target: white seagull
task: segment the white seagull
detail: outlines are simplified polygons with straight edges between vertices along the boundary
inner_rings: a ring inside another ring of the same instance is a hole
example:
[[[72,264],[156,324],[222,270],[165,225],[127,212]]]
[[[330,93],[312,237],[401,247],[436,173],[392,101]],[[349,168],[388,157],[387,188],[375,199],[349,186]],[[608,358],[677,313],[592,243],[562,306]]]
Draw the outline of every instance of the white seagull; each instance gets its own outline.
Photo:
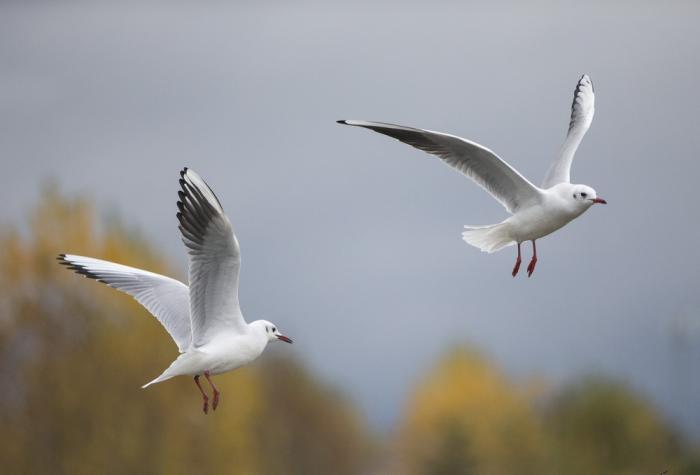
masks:
[[[240,249],[231,225],[214,193],[199,175],[186,167],[181,173],[177,218],[183,242],[187,248],[189,257],[189,287],[177,280],[140,269],[93,258],[67,254],[59,254],[58,261],[72,270],[130,295],[146,308],[163,325],[174,341],[181,355],[159,376],[142,388],[182,375],[194,376],[194,380],[202,395],[204,413],[208,413],[209,399],[199,380],[203,374],[213,390],[212,410],[217,410],[220,394],[209,376],[230,371],[252,362],[263,352],[269,342],[280,340],[292,344],[291,339],[281,333],[273,323],[263,320],[246,323],[241,312],[238,295],[240,264]]]
[[[391,137],[437,156],[450,166],[473,180],[503,205],[513,215],[500,223],[486,226],[466,226],[462,236],[466,242],[486,252],[493,252],[517,243],[518,253],[512,274],[515,278],[521,263],[521,242],[532,241],[533,255],[527,269],[528,276],[532,275],[537,261],[536,240],[562,227],[585,212],[590,206],[597,203],[606,204],[605,200],[598,197],[595,190],[588,186],[570,183],[570,170],[573,157],[583,137],[590,126],[594,113],[594,89],[590,78],[584,74],[580,79],[575,90],[568,133],[558,157],[549,168],[541,187],[536,186],[490,150],[476,143],[459,137],[438,132],[385,123],[355,120],[339,120],[338,123],[367,128]]]

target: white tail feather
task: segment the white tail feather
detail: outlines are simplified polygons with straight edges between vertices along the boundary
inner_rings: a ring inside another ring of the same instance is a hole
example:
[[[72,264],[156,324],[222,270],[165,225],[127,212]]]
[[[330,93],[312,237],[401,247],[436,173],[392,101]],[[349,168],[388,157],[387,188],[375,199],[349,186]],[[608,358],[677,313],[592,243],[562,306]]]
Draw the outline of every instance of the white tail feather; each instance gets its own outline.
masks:
[[[159,383],[180,375],[194,375],[201,372],[197,369],[201,367],[201,353],[194,351],[180,354],[162,374],[155,379],[142,386],[143,389],[153,384]]]
[[[149,382],[142,386],[142,389],[144,389],[151,385],[161,382],[162,382],[171,378],[175,376],[173,375],[167,375],[167,369],[166,372],[162,374],[153,380]]]
[[[495,252],[505,247],[515,244],[515,241],[511,238],[506,222],[493,225],[476,227],[468,226],[464,226],[465,230],[462,234],[463,240],[469,244],[478,248],[482,251],[490,253]]]
[[[142,390],[143,389],[153,384],[159,383],[165,381],[181,374],[184,374],[176,370],[180,367],[186,353],[185,353],[178,356],[164,372],[159,376],[153,380],[142,386]]]

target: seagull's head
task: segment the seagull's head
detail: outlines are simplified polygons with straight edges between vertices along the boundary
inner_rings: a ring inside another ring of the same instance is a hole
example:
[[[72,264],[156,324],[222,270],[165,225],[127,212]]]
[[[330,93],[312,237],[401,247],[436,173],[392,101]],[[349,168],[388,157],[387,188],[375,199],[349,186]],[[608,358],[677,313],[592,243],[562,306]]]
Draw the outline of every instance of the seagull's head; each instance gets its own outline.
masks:
[[[288,343],[293,343],[292,339],[282,334],[278,329],[276,325],[271,322],[264,320],[258,320],[251,323],[250,326],[257,332],[261,334],[266,336],[268,342],[275,341],[282,341]]]
[[[596,191],[591,187],[584,185],[571,185],[570,198],[577,207],[587,208],[594,204],[608,204],[604,199],[598,197]]]

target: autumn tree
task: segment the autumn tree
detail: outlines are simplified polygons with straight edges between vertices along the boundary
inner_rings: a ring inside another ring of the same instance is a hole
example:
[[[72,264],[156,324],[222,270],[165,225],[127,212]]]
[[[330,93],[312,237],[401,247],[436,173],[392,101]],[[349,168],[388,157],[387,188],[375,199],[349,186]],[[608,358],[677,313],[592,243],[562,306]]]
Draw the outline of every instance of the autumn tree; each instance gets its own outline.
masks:
[[[398,432],[395,452],[394,471],[398,474],[421,474],[432,475],[541,473],[545,458],[544,437],[539,423],[526,398],[495,369],[476,353],[460,347],[450,352],[417,387],[404,412],[404,419]]]

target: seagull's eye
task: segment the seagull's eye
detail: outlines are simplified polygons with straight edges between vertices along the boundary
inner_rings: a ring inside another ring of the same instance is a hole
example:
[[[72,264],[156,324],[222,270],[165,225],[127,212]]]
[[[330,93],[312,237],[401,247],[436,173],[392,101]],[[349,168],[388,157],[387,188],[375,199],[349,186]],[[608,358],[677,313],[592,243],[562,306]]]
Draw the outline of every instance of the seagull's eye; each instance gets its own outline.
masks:
[[[587,197],[587,193],[583,192],[582,191],[581,195],[584,199],[585,198]]]
[[[274,326],[272,329],[273,332],[276,332],[276,328]]]

